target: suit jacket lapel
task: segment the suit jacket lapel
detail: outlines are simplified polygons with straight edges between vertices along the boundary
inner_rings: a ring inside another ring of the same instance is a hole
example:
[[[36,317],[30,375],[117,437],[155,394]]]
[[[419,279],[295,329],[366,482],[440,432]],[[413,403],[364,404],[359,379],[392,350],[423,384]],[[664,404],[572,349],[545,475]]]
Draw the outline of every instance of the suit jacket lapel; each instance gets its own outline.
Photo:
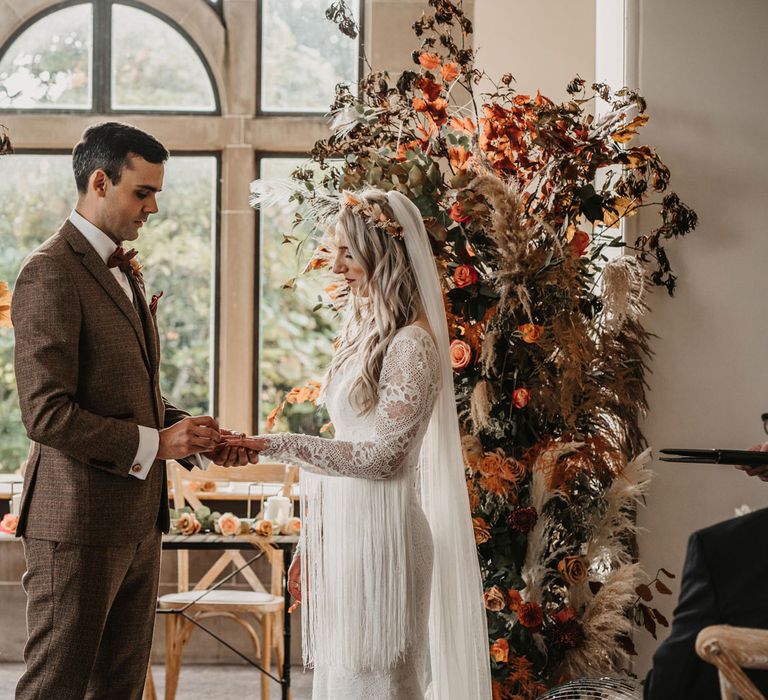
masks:
[[[153,366],[148,353],[147,342],[141,321],[135,308],[115,277],[87,240],[68,219],[62,228],[62,233],[69,243],[73,250],[81,256],[81,261],[84,266],[102,287],[127,318],[131,324],[141,347],[143,356],[148,368],[154,373]],[[144,295],[138,294],[137,296],[142,299]]]

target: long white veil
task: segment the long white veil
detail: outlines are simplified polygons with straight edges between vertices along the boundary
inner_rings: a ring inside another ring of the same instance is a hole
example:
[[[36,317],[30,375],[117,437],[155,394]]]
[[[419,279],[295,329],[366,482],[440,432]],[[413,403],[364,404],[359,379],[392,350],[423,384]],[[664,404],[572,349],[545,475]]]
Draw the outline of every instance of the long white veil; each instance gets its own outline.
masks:
[[[472,525],[453,384],[453,372],[450,360],[448,330],[439,275],[420,211],[407,197],[394,190],[387,194],[394,216],[403,228],[403,239],[417,283],[422,304],[436,340],[439,355],[442,385],[420,452],[421,503],[432,530],[434,546],[434,561],[429,622],[429,644],[432,686],[430,696],[436,700],[488,700],[491,696],[490,665],[486,616],[483,601],[483,589]]]

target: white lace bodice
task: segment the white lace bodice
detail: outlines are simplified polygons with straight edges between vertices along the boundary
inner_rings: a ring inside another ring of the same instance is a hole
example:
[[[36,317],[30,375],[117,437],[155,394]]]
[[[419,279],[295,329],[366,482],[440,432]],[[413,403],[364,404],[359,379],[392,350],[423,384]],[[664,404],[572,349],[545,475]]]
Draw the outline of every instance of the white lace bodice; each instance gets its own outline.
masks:
[[[350,390],[359,373],[359,363],[351,359],[335,376],[326,390],[326,404],[336,432],[334,440],[299,434],[282,434],[266,436],[268,447],[261,453],[270,458],[299,463],[301,467],[315,473],[369,479],[385,479],[393,477],[405,466],[411,467],[416,464],[422,439],[428,424],[439,388],[439,361],[434,343],[428,332],[417,326],[408,326],[397,332],[385,355],[380,376],[378,404],[370,414],[362,415],[350,397]]]

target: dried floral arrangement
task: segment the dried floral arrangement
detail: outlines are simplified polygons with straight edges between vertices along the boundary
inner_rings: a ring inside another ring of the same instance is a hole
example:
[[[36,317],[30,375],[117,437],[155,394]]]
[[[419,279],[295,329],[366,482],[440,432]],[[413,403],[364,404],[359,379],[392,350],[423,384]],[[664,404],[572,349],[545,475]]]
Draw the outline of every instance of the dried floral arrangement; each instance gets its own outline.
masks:
[[[651,146],[635,144],[636,133],[648,122],[645,101],[637,92],[574,79],[567,88],[570,99],[564,103],[516,92],[512,75],[504,75],[488,94],[478,94],[479,85],[490,78],[474,67],[470,21],[457,1],[429,0],[430,12],[413,25],[423,44],[414,54],[414,68],[395,77],[371,70],[361,81],[357,95],[339,85],[333,109],[332,136],[315,144],[312,155],[316,168],[298,168],[288,189],[297,209],[297,220],[321,221],[334,193],[370,186],[403,192],[421,209],[444,280],[457,404],[462,425],[468,487],[485,590],[494,698],[534,698],[548,686],[571,677],[627,672],[634,623],[652,632],[667,619],[650,604],[654,595],[634,559],[634,513],[649,484],[649,453],[638,423],[647,408],[644,376],[651,351],[642,320],[648,288],[660,285],[672,295],[676,282],[664,245],[696,228],[696,214],[668,189],[671,173]],[[658,226],[625,243],[619,223],[647,207],[658,208]],[[336,1],[326,13],[350,37],[357,32],[345,2]],[[329,242],[321,240],[309,269],[324,267]],[[608,114],[596,118],[591,111],[597,96],[609,104]],[[335,285],[331,304],[338,310],[346,292]],[[269,204],[270,193],[256,189],[254,204]],[[670,593],[658,575],[651,583],[659,593]]]

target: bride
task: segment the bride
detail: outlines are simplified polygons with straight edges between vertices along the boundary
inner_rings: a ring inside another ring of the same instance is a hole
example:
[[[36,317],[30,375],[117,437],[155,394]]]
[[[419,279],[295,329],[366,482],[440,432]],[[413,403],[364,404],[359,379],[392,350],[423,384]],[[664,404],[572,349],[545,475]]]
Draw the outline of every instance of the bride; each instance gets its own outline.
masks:
[[[304,524],[299,553],[288,575],[293,596],[301,598],[304,663],[315,667],[312,700],[422,700],[487,700],[491,695],[488,645],[481,581],[466,490],[449,355],[449,339],[437,269],[419,209],[400,193],[370,189],[341,196],[336,228],[336,253],[333,271],[346,279],[352,299],[339,339],[338,349],[325,378],[323,395],[337,434],[333,440],[298,434],[261,435],[232,441],[233,445],[254,449],[267,457],[300,464]]]

